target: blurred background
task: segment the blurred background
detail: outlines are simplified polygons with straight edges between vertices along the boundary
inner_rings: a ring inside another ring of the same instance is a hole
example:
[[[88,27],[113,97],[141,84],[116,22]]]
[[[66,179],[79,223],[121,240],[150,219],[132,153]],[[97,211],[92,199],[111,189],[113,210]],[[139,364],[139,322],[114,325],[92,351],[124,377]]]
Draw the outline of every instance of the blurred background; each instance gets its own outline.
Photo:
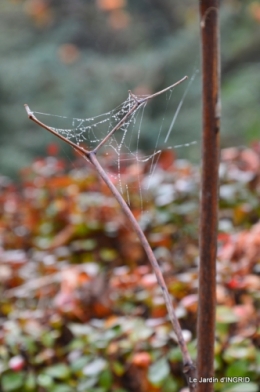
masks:
[[[4,392],[184,392],[185,383],[182,372],[182,359],[169,324],[161,292],[141,246],[119,206],[104,183],[86,161],[76,158],[72,149],[28,119],[24,106],[26,102],[33,111],[50,114],[37,116],[52,127],[72,127],[73,118],[92,118],[101,114],[111,118],[112,110],[126,100],[129,88],[136,94],[150,94],[165,88],[186,75],[190,78],[170,92],[153,99],[145,108],[140,139],[138,135],[142,111],[135,117],[137,134],[129,132],[124,141],[133,142],[130,151],[136,159],[135,150],[141,147],[147,156],[155,156],[155,148],[173,148],[173,152],[166,150],[149,161],[139,165],[138,159],[128,162],[117,143],[114,155],[122,157],[120,164],[109,155],[98,157],[113,183],[118,186],[148,239],[159,263],[175,305],[192,358],[196,359],[196,328],[199,249],[198,245],[200,173],[201,102],[199,0],[0,0],[0,349],[0,390]],[[259,327],[260,281],[259,245],[260,225],[260,145],[259,141],[260,63],[260,1],[226,0],[221,2],[222,95],[222,147],[254,145],[250,148],[226,148],[221,154],[218,252],[217,309],[215,370],[217,377],[249,376],[250,384],[215,383],[214,389],[221,392],[260,391],[260,331]],[[168,141],[164,141],[177,114]],[[118,138],[124,138],[124,132],[117,131]]]
[[[1,0],[0,11],[0,55],[1,59],[0,76],[0,173],[15,178],[22,167],[30,165],[35,157],[44,156],[48,144],[53,140],[53,136],[41,130],[27,118],[23,104],[28,103],[32,110],[73,117],[91,117],[112,109],[126,99],[129,88],[138,93],[151,93],[164,88],[185,75],[195,79],[189,88],[169,141],[169,146],[200,139],[201,125],[201,115],[200,98],[201,94],[198,2],[191,0],[176,1],[166,0],[72,0]],[[260,121],[259,112],[260,90],[259,53],[260,37],[260,1],[227,0],[221,5],[222,92],[222,146],[228,146],[248,144],[259,137]],[[187,86],[183,84],[174,90],[174,104],[165,113],[165,97],[157,100],[147,113],[143,125],[140,147],[151,151],[164,115],[170,124]],[[194,146],[178,152],[193,160],[200,160],[200,148]],[[63,143],[60,154],[70,154],[70,150]]]

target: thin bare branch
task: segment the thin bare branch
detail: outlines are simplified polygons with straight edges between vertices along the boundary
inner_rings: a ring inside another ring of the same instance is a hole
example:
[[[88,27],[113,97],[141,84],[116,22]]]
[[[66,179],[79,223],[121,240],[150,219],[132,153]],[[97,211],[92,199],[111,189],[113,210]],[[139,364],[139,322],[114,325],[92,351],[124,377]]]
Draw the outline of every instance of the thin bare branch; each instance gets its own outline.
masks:
[[[127,204],[118,190],[113,184],[96,158],[96,153],[101,146],[122,126],[130,115],[141,105],[150,99],[159,95],[171,89],[187,79],[186,75],[185,77],[167,88],[152,95],[146,97],[141,100],[131,94],[135,102],[134,106],[129,111],[102,141],[98,146],[91,151],[88,151],[76,145],[55,132],[55,131],[38,120],[29,109],[28,105],[25,105],[26,110],[29,118],[48,131],[59,137],[78,151],[83,154],[86,159],[91,162],[100,176],[107,185],[115,197],[132,226],[133,229],[137,235],[145,251],[149,261],[151,264],[159,285],[162,291],[169,317],[174,329],[182,355],[183,361],[183,371],[187,379],[190,391],[194,392],[196,386],[194,382],[195,378],[195,367],[188,351],[186,343],[184,339],[180,325],[173,306],[171,297],[168,290],[163,276],[158,263],[155,257],[147,239]]]
[[[131,93],[133,92],[129,91],[129,92],[131,96],[134,100],[135,104],[129,111],[120,121],[110,132],[99,144],[99,145],[92,150],[96,152],[99,150],[101,146],[105,144],[108,139],[124,124],[127,119],[137,108],[150,99],[162,94],[167,91],[175,87],[184,81],[189,77],[185,76],[180,80],[172,85],[156,93],[141,99],[140,100]]]
[[[129,91],[128,91],[133,100],[137,103],[139,103],[138,99],[131,91],[130,89]]]
[[[101,146],[105,144],[108,139],[123,125],[127,119],[140,105],[139,101],[138,100],[135,104],[128,112],[119,122],[107,135],[93,150],[93,152],[97,152],[100,148]]]
[[[128,91],[134,100],[135,104],[128,112],[119,122],[107,135],[92,151],[96,153],[110,138],[126,121],[128,118],[137,108],[150,99],[162,94],[167,91],[175,87],[184,81],[189,77],[186,76],[172,85],[156,93],[139,100],[133,95],[131,91]],[[47,130],[67,143],[80,153],[84,155],[91,151],[89,151],[83,148],[72,142],[56,132],[55,130],[38,120],[27,104],[25,104],[25,109],[27,113],[29,119],[30,119],[43,128]]]
[[[137,102],[141,103],[145,102],[149,100],[166,92],[177,86],[183,82],[188,79],[188,76],[184,76],[183,78],[176,82],[172,85],[160,91],[155,93],[140,100]]]
[[[82,155],[83,154],[84,155],[89,152],[89,151],[72,142],[56,132],[55,130],[38,120],[27,104],[24,105],[26,111],[28,115],[28,118],[33,121],[40,126],[59,138],[68,144],[76,150]]]
[[[111,181],[98,161],[94,152],[90,152],[87,157],[88,159],[93,165],[101,177],[107,185],[115,197],[131,224],[133,229],[137,235],[146,253],[148,259],[152,267],[158,283],[162,291],[167,309],[169,317],[174,329],[183,358],[184,372],[186,375],[190,387],[190,391],[195,391],[193,381],[195,374],[195,368],[187,348],[177,316],[173,306],[171,297],[168,290],[163,276],[158,263],[151,248],[149,243],[127,204],[117,189]]]

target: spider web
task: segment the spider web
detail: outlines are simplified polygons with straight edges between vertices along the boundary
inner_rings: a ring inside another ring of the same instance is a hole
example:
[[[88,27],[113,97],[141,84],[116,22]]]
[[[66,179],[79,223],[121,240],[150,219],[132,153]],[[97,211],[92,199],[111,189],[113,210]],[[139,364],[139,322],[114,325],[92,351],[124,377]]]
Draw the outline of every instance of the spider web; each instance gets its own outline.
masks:
[[[151,114],[152,106],[157,99],[145,101],[140,105],[130,114],[122,125],[104,144],[97,153],[104,157],[103,166],[113,182],[118,188],[130,207],[133,204],[132,195],[139,194],[139,199],[140,211],[143,213],[144,197],[150,187],[162,149],[173,149],[190,146],[197,143],[197,139],[185,143],[172,146],[169,143],[170,136],[173,131],[176,120],[191,84],[196,76],[196,71],[191,78],[185,90],[183,95],[176,108],[176,102],[171,121],[168,125],[164,115],[172,104],[173,90],[169,90],[163,94],[165,101],[164,114],[156,131],[154,141],[154,145],[148,154],[141,152],[140,144],[143,144],[143,124],[145,119],[150,117],[146,115],[146,111]],[[136,97],[129,93],[127,99],[118,106],[112,110],[97,116],[88,118],[73,118],[34,111],[33,113],[39,118],[47,116],[51,118],[51,127],[53,131],[76,144],[85,148],[90,151],[99,145],[102,141],[112,130],[133,108],[136,104],[136,99],[141,100],[148,96],[140,96]],[[143,167],[146,166],[146,181],[143,181]],[[146,139],[147,137],[147,124],[146,126]],[[149,121],[148,123],[148,133],[149,131]],[[132,168],[132,177],[130,173]]]

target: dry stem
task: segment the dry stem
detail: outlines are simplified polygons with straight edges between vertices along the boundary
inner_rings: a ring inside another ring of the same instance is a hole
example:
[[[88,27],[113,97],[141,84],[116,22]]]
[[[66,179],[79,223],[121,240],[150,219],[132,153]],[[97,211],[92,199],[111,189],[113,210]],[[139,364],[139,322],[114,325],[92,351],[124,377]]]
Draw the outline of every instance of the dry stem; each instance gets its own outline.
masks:
[[[158,263],[148,242],[143,232],[124,199],[117,189],[113,184],[97,159],[96,154],[98,150],[124,123],[131,114],[139,107],[150,99],[159,95],[171,89],[187,79],[187,76],[186,76],[177,82],[161,91],[141,99],[139,99],[130,92],[131,97],[134,99],[135,103],[129,111],[111,131],[99,144],[98,146],[91,151],[85,149],[70,141],[58,134],[51,128],[39,121],[31,111],[28,105],[24,105],[29,118],[42,127],[69,144],[88,160],[92,163],[98,173],[107,185],[115,197],[131,224],[133,229],[137,235],[144,249],[155,274],[159,285],[162,291],[167,309],[170,320],[173,326],[174,331],[177,337],[179,346],[181,350],[183,359],[183,371],[187,379],[190,391],[195,391],[195,384],[193,380],[195,376],[195,367],[188,351],[186,343],[183,337],[182,331],[172,303],[172,300],[168,290],[163,276]]]

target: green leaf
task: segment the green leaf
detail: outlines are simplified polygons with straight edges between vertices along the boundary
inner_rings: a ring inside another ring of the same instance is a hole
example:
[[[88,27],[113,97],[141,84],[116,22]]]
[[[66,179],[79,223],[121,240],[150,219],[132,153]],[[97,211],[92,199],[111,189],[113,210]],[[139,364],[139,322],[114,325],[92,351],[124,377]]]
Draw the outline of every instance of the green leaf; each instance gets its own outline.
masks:
[[[150,366],[148,372],[148,378],[149,380],[153,385],[160,386],[169,374],[170,372],[170,368],[168,362],[165,358],[161,358]]]
[[[180,388],[180,386],[172,376],[168,376],[166,380],[164,381],[163,385],[162,392],[178,392]]]
[[[72,371],[73,372],[77,372],[83,369],[85,365],[89,362],[90,362],[91,358],[90,356],[82,356],[78,358],[73,362],[72,362],[70,366]]]
[[[75,338],[71,341],[67,347],[69,353],[69,351],[80,349],[78,350],[81,350],[84,346],[85,348],[86,343],[86,339],[83,337],[79,337],[81,338]],[[87,336],[87,335],[88,334],[84,335]]]
[[[37,379],[37,383],[41,386],[45,388],[50,388],[54,383],[54,382],[51,376],[47,374],[42,373],[40,374],[39,375]]]
[[[23,336],[22,338],[23,344],[26,349],[26,351],[30,354],[35,354],[37,351],[37,345],[34,339],[30,336]]]
[[[53,347],[58,336],[59,336],[59,332],[55,330],[51,331],[49,331],[45,333],[42,334],[41,339],[42,344],[47,347]]]
[[[62,379],[60,380],[66,379],[70,376],[71,372],[69,367],[67,365],[60,363],[62,364],[57,364],[47,368],[44,371],[45,373],[53,378]]]
[[[112,365],[113,370],[116,375],[118,376],[122,376],[124,374],[125,370],[124,366],[118,361],[114,361]]]
[[[36,378],[34,373],[30,372],[29,373],[27,376],[25,383],[26,390],[31,391],[29,390],[34,390],[36,387]]]
[[[89,378],[86,380],[82,380],[84,381],[79,382],[77,389],[77,392],[83,392],[87,391],[96,384],[98,379],[95,377],[91,377],[93,378]]]
[[[181,352],[179,348],[180,347],[177,347],[173,348],[169,351],[168,356],[169,360],[173,362],[178,362],[182,361],[182,357]]]
[[[108,389],[112,386],[113,379],[111,371],[109,369],[106,369],[100,374],[99,378],[99,382],[100,386],[104,387]]]
[[[231,387],[226,389],[222,391],[224,392],[257,392],[259,391],[258,386],[256,383],[251,382],[249,383],[243,383],[237,384]]]
[[[138,319],[133,321],[133,328],[132,332],[130,336],[130,340],[134,343],[135,343],[141,340],[146,340],[154,334],[154,330],[151,328],[146,326],[143,322]]]
[[[74,392],[74,389],[73,389],[69,386],[65,384],[58,384],[60,385],[55,385],[51,388],[50,392]]]
[[[255,348],[252,344],[247,347],[239,345],[234,345],[229,347],[228,347],[225,351],[223,355],[224,360],[228,362],[233,362],[234,360],[247,359],[255,360],[256,352]]]
[[[214,362],[214,367],[215,371],[221,369],[223,365],[222,356],[220,355],[215,355]]]
[[[20,388],[24,385],[25,377],[25,373],[23,372],[15,373],[17,372],[8,372],[2,375],[2,384],[3,392],[15,391],[16,389]]]
[[[90,392],[107,392],[107,390],[106,389],[97,387],[98,388],[92,388],[89,390],[87,391]]]
[[[117,255],[116,251],[112,249],[108,248],[103,248],[102,250],[101,248],[100,255],[101,259],[107,262],[109,262],[115,260],[115,259]]]
[[[242,359],[240,360],[235,361],[230,365],[229,365],[225,374],[228,377],[237,377],[237,375],[241,376],[239,377],[248,376],[248,370],[249,362],[246,360]]]
[[[89,334],[92,333],[93,329],[90,325],[87,324],[71,323],[69,324],[69,328],[74,335],[77,336],[84,336]],[[84,345],[84,343],[83,341],[79,340],[79,344],[82,342],[82,345]],[[74,340],[76,340],[75,338]]]
[[[197,357],[197,341],[195,340],[191,340],[193,341],[190,341],[187,345],[188,350],[192,359],[193,360],[195,361]]]
[[[238,321],[238,317],[230,307],[224,306],[218,306],[217,309],[216,315],[216,319],[218,323],[223,323],[225,324],[230,323],[234,323]]]
[[[84,375],[91,376],[96,375],[100,373],[106,368],[107,364],[107,362],[102,358],[97,358],[85,366],[83,370]]]

